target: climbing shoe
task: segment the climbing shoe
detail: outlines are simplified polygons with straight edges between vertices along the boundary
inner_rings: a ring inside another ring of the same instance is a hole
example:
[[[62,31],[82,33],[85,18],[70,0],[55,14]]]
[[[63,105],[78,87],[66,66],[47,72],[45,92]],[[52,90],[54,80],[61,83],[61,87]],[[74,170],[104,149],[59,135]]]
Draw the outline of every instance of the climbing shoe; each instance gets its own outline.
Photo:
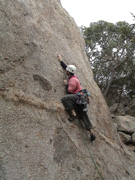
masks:
[[[76,120],[76,116],[72,115],[67,119],[71,122],[72,120],[73,122],[75,118]]]
[[[95,140],[96,138],[97,137],[93,134],[91,134],[90,137],[91,142]]]

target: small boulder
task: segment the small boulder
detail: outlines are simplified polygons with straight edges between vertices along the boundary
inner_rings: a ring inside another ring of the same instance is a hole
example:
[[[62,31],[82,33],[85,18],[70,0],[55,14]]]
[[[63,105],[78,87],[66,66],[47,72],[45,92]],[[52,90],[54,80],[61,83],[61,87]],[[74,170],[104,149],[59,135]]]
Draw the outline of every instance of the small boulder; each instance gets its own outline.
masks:
[[[125,116],[116,116],[116,122],[118,125],[118,131],[121,132],[125,132],[127,134],[131,134],[135,132],[135,117],[134,117],[127,115]]]

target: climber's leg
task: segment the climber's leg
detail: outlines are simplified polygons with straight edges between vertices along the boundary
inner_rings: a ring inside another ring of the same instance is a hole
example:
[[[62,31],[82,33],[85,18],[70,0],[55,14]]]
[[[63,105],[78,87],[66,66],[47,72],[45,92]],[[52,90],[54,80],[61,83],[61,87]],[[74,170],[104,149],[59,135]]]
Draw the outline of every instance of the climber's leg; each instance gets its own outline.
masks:
[[[74,94],[67,94],[69,95],[65,95],[62,99],[62,103],[65,108],[65,109],[69,114],[70,118],[68,118],[69,121],[73,121],[76,117],[76,114],[74,110],[76,105],[76,95]]]
[[[94,134],[92,125],[87,114],[87,112],[83,112],[83,118],[86,129],[90,132],[90,140],[93,141],[96,139],[95,135]]]
[[[90,140],[93,141],[96,139],[95,134],[94,136],[93,128],[87,113],[86,111],[83,111],[83,105],[79,106],[79,111],[78,111],[80,115],[80,116],[83,121],[85,125],[86,130],[90,132]]]

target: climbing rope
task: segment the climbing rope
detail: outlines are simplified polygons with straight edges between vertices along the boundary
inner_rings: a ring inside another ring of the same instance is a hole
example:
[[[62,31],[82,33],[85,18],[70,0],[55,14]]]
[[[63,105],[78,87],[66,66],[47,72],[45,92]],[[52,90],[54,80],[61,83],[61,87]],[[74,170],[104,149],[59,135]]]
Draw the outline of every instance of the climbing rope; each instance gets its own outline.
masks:
[[[95,167],[95,168],[97,171],[101,179],[102,180],[104,180],[103,176],[99,169],[98,168],[92,155],[90,151],[89,145],[88,144],[86,140],[86,137],[85,137],[83,129],[81,128],[82,133],[84,141],[89,153],[91,159]],[[78,121],[79,125],[80,125],[79,119]]]

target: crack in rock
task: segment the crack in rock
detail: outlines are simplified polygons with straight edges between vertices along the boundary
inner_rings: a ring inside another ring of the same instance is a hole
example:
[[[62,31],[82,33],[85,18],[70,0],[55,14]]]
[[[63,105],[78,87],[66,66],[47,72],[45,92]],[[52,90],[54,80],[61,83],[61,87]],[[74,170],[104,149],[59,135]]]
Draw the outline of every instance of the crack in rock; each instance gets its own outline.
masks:
[[[15,90],[11,89],[8,91],[2,91],[0,92],[0,96],[5,100],[9,101],[18,102],[24,105],[34,106],[34,107],[42,109],[46,109],[51,111],[54,112],[58,112],[62,110],[63,111],[64,109],[61,103],[55,100],[51,99],[47,100],[48,101],[43,101],[39,98],[38,98],[31,94],[26,94],[21,90]]]

